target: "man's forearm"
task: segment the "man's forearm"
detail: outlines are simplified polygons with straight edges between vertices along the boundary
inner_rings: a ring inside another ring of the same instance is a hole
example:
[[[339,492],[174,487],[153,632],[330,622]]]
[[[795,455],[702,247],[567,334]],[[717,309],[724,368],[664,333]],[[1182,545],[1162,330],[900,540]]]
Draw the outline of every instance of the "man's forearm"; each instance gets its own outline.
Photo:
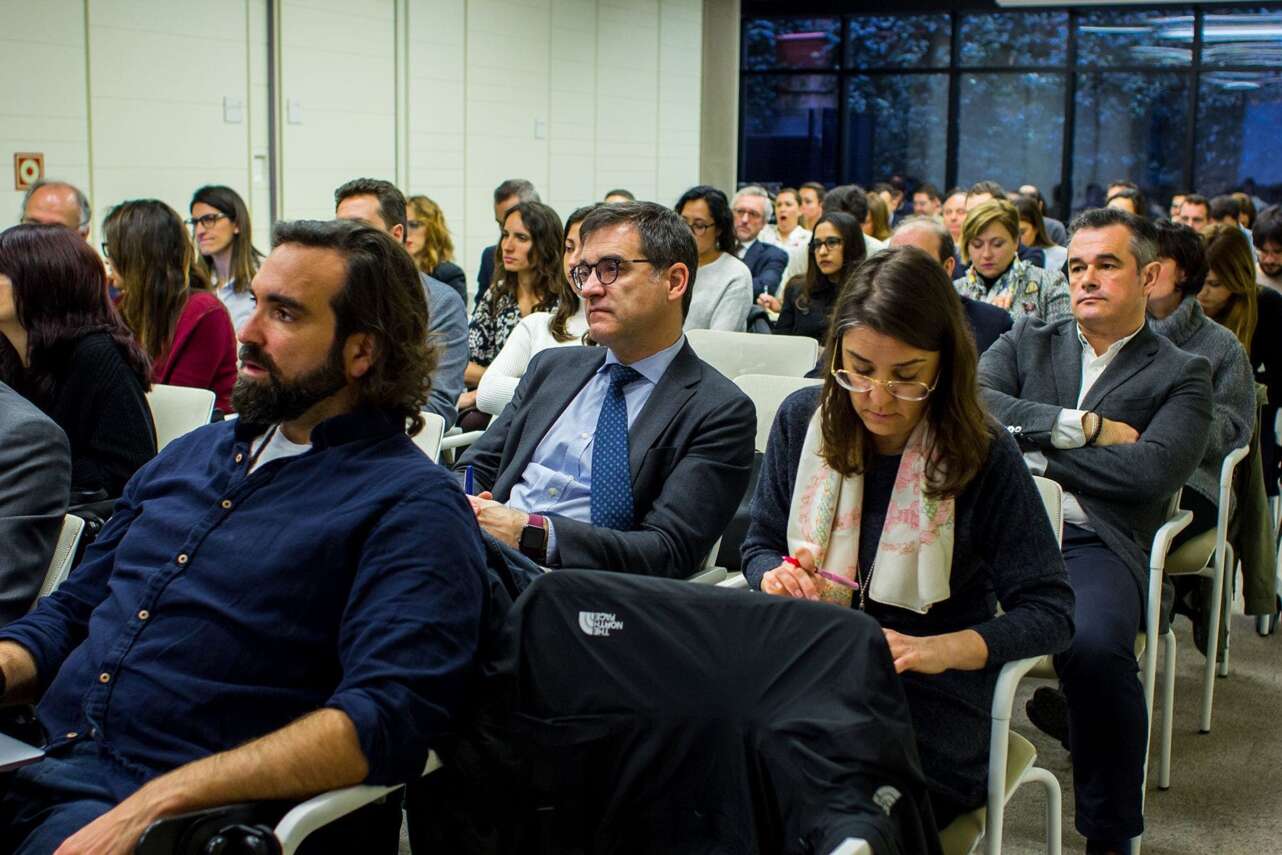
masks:
[[[14,641],[0,641],[0,670],[3,674],[4,688],[0,701],[3,705],[31,703],[36,700],[38,685],[37,667],[34,659],[28,650]]]
[[[133,798],[142,800],[154,818],[245,801],[306,798],[318,793],[359,783],[368,776],[369,765],[360,747],[354,723],[343,711],[323,708],[280,729],[237,748],[189,763],[146,784]]]

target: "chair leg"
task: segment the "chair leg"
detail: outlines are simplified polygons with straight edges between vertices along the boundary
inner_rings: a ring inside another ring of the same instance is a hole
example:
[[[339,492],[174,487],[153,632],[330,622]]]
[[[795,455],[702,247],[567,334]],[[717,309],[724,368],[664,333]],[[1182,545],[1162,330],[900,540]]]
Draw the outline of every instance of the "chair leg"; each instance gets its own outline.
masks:
[[[1223,654],[1219,658],[1218,675],[1223,678],[1229,676],[1229,659],[1231,648],[1231,618],[1236,598],[1236,585],[1240,563],[1233,555],[1229,546],[1228,576],[1226,583],[1226,595],[1223,599],[1223,611],[1222,618],[1224,629],[1224,641]]]
[[[1045,824],[1046,830],[1046,847],[1048,855],[1061,855],[1062,849],[1062,791],[1058,779],[1047,770],[1034,766],[1027,771],[1025,781],[1035,781],[1043,786],[1046,800]]]
[[[1159,776],[1158,786],[1162,791],[1170,788],[1170,776],[1176,655],[1177,655],[1177,644],[1174,632],[1169,629],[1163,636],[1164,651],[1163,672],[1163,703],[1161,724],[1162,730],[1161,734]]]
[[[1215,562],[1212,575],[1211,607],[1209,613],[1206,659],[1204,670],[1203,691],[1199,731],[1204,734],[1210,732],[1215,677],[1219,644],[1220,623],[1223,612],[1221,600],[1224,594],[1225,568],[1231,561],[1231,547],[1227,547],[1224,554],[1224,560]]]

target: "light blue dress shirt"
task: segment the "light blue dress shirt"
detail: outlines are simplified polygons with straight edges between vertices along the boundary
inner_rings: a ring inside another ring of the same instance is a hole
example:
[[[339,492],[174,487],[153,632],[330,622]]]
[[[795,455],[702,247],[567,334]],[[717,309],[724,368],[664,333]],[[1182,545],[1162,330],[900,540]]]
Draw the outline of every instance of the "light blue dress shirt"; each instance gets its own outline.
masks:
[[[252,291],[248,289],[238,294],[235,290],[235,279],[231,278],[226,284],[217,286],[215,290],[216,295],[227,309],[231,317],[233,328],[237,332],[247,319],[252,315],[255,306]]]
[[[537,446],[520,482],[513,487],[507,506],[527,513],[554,514],[585,522],[590,522],[592,444],[598,419],[609,387],[609,365],[620,362],[613,352],[608,352],[601,367],[572,400]],[[644,378],[624,387],[629,430],[660,380],[685,343],[683,334],[673,345],[630,365]],[[548,556],[550,561],[556,556],[554,521],[549,520]]]

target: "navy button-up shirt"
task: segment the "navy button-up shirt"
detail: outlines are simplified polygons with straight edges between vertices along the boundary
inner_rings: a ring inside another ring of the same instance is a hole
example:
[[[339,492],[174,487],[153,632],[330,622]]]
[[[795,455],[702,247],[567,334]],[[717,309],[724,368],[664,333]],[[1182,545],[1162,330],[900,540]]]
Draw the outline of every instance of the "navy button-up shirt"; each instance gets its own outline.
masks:
[[[484,552],[473,513],[454,478],[419,452],[390,413],[364,410],[327,420],[313,429],[311,451],[269,462],[249,474],[250,440],[266,429],[237,420],[207,426],[176,440],[132,478],[103,533],[61,589],[0,634],[32,652],[44,692],[37,710],[53,751],[70,740],[93,738],[138,782],[280,728],[322,706],[343,710],[353,721],[370,770],[368,783],[392,784],[419,776],[430,747],[460,707],[478,646],[484,600]]]

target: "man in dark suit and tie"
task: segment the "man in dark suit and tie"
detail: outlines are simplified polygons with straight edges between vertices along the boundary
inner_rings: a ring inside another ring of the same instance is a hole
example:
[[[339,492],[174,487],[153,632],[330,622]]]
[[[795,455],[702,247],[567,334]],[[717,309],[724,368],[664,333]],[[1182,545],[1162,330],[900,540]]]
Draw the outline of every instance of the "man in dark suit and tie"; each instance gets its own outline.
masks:
[[[1146,326],[1146,294],[1159,275],[1156,232],[1152,224],[1117,209],[1091,209],[1073,223],[1068,262],[1073,316],[1051,325],[1024,318],[984,354],[979,367],[985,403],[1019,440],[1030,469],[1063,485],[1063,555],[1075,593],[1075,636],[1070,649],[1054,658],[1067,706],[1067,735],[1073,756],[1077,828],[1087,839],[1087,853],[1128,852],[1130,838],[1142,833],[1142,781],[1148,742],[1147,715],[1133,648],[1146,609],[1147,552],[1170,497],[1189,479],[1201,459],[1213,416],[1210,366],[1204,358],[1182,351]],[[1034,723],[1051,732],[1054,690],[1042,689],[1028,707]]]
[[[580,260],[571,277],[585,301],[591,339],[603,346],[554,348],[535,356],[510,405],[458,463],[457,472],[472,471],[477,519],[484,531],[543,566],[598,569],[672,577],[689,576],[701,565],[730,520],[748,484],[754,448],[755,412],[752,403],[733,383],[696,357],[681,330],[697,268],[697,251],[689,228],[673,211],[653,203],[622,203],[598,207],[582,222]]]
[[[789,260],[788,254],[782,249],[756,239],[772,218],[773,208],[768,194],[763,188],[754,185],[741,189],[734,198],[732,208],[735,235],[740,245],[737,255],[751,271],[753,286],[753,301],[764,292],[779,298],[781,278]]]
[[[527,201],[541,201],[531,182],[525,179],[507,179],[495,188],[493,199],[495,220],[500,229],[508,211],[519,203]],[[480,299],[491,283],[493,276],[497,244],[488,246],[483,250],[478,270],[476,300]]]

